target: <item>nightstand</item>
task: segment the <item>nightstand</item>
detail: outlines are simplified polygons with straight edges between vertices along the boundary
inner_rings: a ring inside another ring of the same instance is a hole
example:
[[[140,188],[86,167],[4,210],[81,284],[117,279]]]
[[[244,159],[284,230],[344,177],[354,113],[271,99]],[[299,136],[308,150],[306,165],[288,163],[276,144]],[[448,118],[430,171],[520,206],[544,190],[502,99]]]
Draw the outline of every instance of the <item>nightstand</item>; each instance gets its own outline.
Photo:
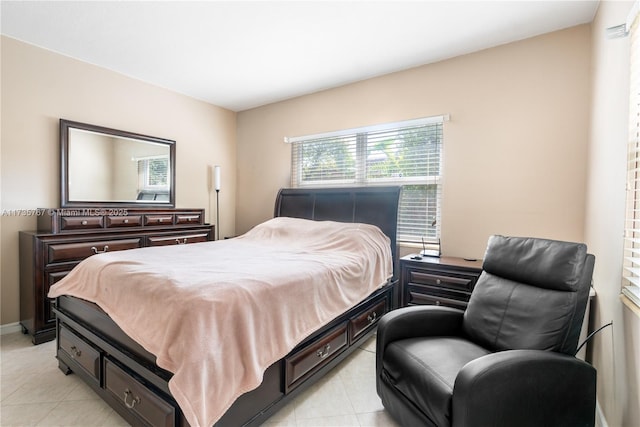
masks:
[[[421,260],[411,259],[416,254],[411,254],[400,259],[400,268],[401,272],[400,289],[401,306],[430,304],[447,306],[456,308],[465,309],[474,286],[482,271],[482,260],[468,261],[461,258],[451,257],[427,257],[423,256]]]

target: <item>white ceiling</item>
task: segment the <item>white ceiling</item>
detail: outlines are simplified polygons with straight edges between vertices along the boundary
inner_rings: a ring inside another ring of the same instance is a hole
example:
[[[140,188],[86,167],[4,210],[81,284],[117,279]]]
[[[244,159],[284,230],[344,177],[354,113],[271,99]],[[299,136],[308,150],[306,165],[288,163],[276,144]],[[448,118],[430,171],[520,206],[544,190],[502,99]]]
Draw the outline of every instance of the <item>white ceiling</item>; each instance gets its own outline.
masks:
[[[238,111],[405,69],[588,22],[594,18],[598,1],[243,1],[1,1],[1,31],[4,35],[109,69],[231,110]]]

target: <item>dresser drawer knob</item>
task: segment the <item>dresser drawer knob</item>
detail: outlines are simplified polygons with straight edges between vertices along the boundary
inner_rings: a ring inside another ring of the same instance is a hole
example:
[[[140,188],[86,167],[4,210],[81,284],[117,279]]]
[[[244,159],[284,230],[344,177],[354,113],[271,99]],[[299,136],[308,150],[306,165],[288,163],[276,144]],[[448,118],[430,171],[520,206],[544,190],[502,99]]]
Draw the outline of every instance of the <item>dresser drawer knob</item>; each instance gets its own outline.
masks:
[[[126,224],[130,223],[129,222],[129,219],[124,219],[123,223],[124,222]]]
[[[377,312],[374,311],[374,312],[368,315],[367,318],[367,319],[370,324],[376,321],[377,317]]]
[[[70,349],[72,353],[72,355],[71,353],[72,358],[81,357],[82,352],[76,346],[72,346]]]
[[[91,247],[91,251],[92,250],[94,254],[105,253],[107,252],[109,248],[108,245],[105,245],[102,251],[99,251],[95,246]]]
[[[81,223],[81,225],[87,225],[88,223],[88,221],[86,220],[82,220]]]
[[[330,345],[331,344],[326,344],[322,349],[318,350],[316,354],[318,358],[324,359],[329,355]]]
[[[181,240],[177,238],[175,240],[177,245],[178,244],[187,244],[187,238],[184,238]]]
[[[441,305],[441,302],[438,300],[436,300],[435,303],[435,305],[439,305],[437,306]]]
[[[441,279],[436,279],[436,284],[439,285],[442,283]]]
[[[133,409],[135,405],[140,403],[141,401],[140,397],[138,396],[133,397],[133,393],[127,388],[124,392],[124,398],[123,400],[126,407],[130,409]],[[131,397],[130,402],[129,404],[128,400],[130,396]]]

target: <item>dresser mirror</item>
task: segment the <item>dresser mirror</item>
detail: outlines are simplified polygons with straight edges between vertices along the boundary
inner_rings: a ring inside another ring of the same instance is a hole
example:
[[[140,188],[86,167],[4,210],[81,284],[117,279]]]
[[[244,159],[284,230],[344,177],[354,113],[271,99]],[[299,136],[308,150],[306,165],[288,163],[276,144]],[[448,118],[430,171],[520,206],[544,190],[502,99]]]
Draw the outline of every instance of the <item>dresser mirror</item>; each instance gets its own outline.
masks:
[[[112,207],[156,207],[171,208],[175,207],[175,141],[61,119],[60,124],[61,158],[61,207],[85,207],[89,206]]]

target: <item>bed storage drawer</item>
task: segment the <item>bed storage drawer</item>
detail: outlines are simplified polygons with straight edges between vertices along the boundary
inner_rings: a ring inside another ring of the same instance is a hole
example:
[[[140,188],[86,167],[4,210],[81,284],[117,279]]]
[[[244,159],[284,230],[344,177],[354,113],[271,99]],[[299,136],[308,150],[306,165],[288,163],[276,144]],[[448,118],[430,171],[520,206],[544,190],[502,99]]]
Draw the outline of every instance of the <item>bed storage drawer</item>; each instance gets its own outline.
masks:
[[[378,321],[388,310],[388,298],[384,298],[373,302],[365,308],[363,312],[351,318],[349,324],[350,342],[352,343],[359,338],[361,334],[365,333],[376,325]]]
[[[175,408],[159,396],[152,390],[134,378],[121,368],[109,359],[105,357],[104,368],[104,388],[124,407],[142,421],[142,424],[158,427],[171,427],[175,425]]]
[[[59,349],[65,353],[93,378],[99,383],[100,379],[100,352],[70,330],[61,324],[59,332]]]
[[[286,392],[288,392],[303,382],[307,377],[330,361],[342,351],[348,347],[347,321],[330,330],[321,338],[315,341],[309,345],[298,350],[285,358],[286,372],[285,384]]]

